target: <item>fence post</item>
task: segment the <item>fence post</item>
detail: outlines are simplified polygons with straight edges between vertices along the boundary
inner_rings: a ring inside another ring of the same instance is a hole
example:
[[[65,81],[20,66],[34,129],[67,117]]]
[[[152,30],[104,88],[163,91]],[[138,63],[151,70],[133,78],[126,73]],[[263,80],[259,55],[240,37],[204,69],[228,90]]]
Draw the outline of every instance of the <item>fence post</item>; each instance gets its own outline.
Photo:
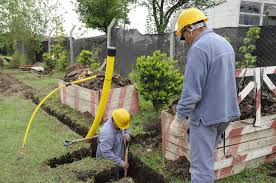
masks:
[[[107,48],[109,48],[111,43],[111,32],[112,28],[116,22],[116,18],[114,18],[111,22],[109,26],[108,25],[107,34]],[[98,70],[101,71],[104,67],[106,64],[106,58],[103,63]]]
[[[255,68],[254,72],[255,80],[255,94],[256,110],[256,116],[254,124],[255,127],[260,127],[261,119],[261,68]]]
[[[73,32],[76,26],[77,25],[74,25],[71,30],[70,33],[70,39],[69,37],[70,45],[70,59],[71,63],[74,63],[74,59],[73,46]]]
[[[48,52],[52,51],[51,50],[51,46],[50,48],[51,44],[51,35],[54,30],[55,29],[52,29],[49,34],[48,39]]]
[[[108,25],[107,34],[107,48],[111,47],[110,46],[111,40],[111,32],[112,28],[116,22],[116,18],[114,18],[111,22],[109,26]]]
[[[176,26],[178,15],[182,12],[180,11],[177,12],[175,18],[174,16],[171,23],[170,32],[170,57],[173,61],[174,56],[175,46],[175,34],[174,36],[175,24]]]

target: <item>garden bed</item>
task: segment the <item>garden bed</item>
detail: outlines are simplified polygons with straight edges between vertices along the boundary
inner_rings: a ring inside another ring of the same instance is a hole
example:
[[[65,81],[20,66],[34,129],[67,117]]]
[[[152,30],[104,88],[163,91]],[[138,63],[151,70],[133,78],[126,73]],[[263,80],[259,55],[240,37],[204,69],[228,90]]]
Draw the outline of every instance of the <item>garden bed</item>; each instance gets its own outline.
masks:
[[[104,74],[97,74],[97,78],[93,79],[92,80],[79,85],[72,85],[67,87],[60,90],[60,95],[61,103],[67,105],[76,110],[82,112],[80,113],[88,112],[95,117],[97,112],[98,107],[100,102],[100,97],[101,97],[104,78]],[[111,117],[112,110],[119,108],[124,108],[129,111],[131,115],[138,113],[138,95],[134,86],[130,80],[121,78],[119,75],[114,75],[112,79],[112,85],[110,91],[109,96],[103,117],[104,121]],[[79,77],[74,75],[73,79],[66,74],[64,81],[60,80],[59,82],[59,86],[63,85],[66,82],[74,80]],[[94,74],[91,73],[84,77],[88,77]],[[75,72],[74,70],[70,73]]]

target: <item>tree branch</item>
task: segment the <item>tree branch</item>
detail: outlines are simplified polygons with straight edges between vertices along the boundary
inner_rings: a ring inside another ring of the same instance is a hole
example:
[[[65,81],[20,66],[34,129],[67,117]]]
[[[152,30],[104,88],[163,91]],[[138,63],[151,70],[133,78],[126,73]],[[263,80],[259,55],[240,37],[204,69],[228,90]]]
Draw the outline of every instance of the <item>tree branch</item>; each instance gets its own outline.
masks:
[[[160,26],[160,21],[159,23],[156,9],[156,3],[155,5],[156,0],[152,0],[153,11],[153,15],[157,30],[158,30]]]

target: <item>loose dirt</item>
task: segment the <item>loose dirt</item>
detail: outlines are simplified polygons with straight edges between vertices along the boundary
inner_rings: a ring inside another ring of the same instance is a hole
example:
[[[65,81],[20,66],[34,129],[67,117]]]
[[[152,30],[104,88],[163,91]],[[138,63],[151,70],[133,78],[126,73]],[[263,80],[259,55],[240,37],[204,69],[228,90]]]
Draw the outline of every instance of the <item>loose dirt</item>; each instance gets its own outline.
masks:
[[[33,95],[33,89],[27,86],[26,86],[21,82],[13,78],[8,75],[0,74],[0,91],[3,95],[8,96],[16,96],[23,95],[27,98],[31,98]]]
[[[97,75],[97,78],[91,80],[82,84],[80,84],[80,86],[93,90],[97,91],[102,90],[104,82],[105,76],[104,72],[92,72],[94,73],[89,72],[89,69],[77,69],[79,70],[75,70],[65,75],[64,80],[66,82],[71,82],[77,80],[78,80],[81,78],[85,78],[90,76]],[[112,78],[111,88],[118,88],[133,84],[134,83],[130,80],[126,78],[124,78],[117,74],[114,74]]]
[[[271,91],[264,90],[262,94],[261,107],[261,112],[262,116],[276,114],[276,98]],[[256,104],[254,93],[252,92],[240,103],[239,108],[240,106],[241,115],[240,119],[244,119],[255,118],[256,114],[255,109],[255,102]],[[175,114],[176,110],[176,106],[178,102],[178,100],[176,100],[172,102],[172,103],[169,107],[169,111],[171,114]]]

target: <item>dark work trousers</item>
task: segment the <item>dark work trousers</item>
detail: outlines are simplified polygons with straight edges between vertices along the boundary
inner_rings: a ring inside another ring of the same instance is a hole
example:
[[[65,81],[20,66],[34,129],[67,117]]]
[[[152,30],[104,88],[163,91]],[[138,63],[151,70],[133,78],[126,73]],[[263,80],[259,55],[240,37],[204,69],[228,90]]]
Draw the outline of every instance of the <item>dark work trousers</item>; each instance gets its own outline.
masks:
[[[190,149],[191,153],[190,160],[191,183],[214,183],[214,169],[215,153],[217,145],[222,141],[222,134],[224,133],[230,122],[224,122],[226,123],[221,123],[213,125],[205,126],[201,122],[199,125],[195,125],[189,124],[189,137]]]

